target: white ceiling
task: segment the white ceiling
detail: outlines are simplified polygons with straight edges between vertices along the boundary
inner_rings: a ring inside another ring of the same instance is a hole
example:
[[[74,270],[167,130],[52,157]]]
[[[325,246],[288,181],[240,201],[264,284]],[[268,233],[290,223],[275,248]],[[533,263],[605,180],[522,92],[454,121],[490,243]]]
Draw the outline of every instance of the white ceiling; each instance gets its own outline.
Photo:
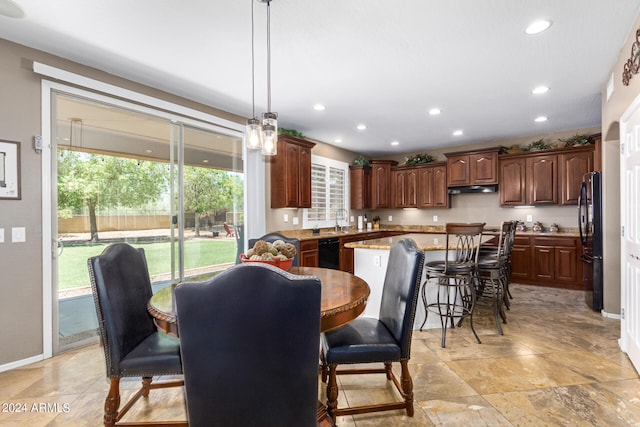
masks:
[[[278,112],[280,127],[295,129],[312,138],[332,144],[337,137],[344,141],[336,145],[369,155],[413,152],[518,136],[536,135],[601,125],[601,93],[640,6],[640,0],[402,0],[398,1],[358,0],[273,0],[271,6],[272,80],[272,110]],[[12,0],[24,10],[24,18],[0,17],[0,37],[174,93],[246,117],[251,116],[251,0],[55,0]],[[256,112],[266,111],[265,3],[254,2],[256,21]],[[524,34],[525,26],[542,17],[553,21],[550,30],[534,36]],[[539,85],[551,87],[545,95],[532,95],[530,90]],[[439,116],[428,116],[427,111],[434,106],[443,109]],[[311,107],[318,102],[326,105],[326,111],[318,112]],[[10,0],[0,0],[0,13],[7,10]],[[535,116],[549,116],[548,122],[534,123]],[[357,123],[366,123],[368,130],[356,131]],[[464,136],[451,136],[456,129],[464,130]],[[622,76],[613,76],[618,87]]]

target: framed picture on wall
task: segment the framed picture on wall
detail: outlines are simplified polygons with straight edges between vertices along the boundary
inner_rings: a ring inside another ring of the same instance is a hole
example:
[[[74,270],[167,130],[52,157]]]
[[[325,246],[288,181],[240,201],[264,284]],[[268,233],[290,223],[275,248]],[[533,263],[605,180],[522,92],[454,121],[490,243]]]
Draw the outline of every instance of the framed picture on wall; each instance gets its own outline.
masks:
[[[21,200],[20,181],[20,142],[0,140],[0,199]]]

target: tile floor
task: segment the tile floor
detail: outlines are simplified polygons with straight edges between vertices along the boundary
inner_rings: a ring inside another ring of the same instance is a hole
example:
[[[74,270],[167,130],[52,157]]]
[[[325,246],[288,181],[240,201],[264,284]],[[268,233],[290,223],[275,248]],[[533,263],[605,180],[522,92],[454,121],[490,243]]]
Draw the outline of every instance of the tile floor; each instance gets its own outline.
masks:
[[[339,427],[408,426],[640,426],[640,378],[627,357],[618,349],[619,321],[602,317],[585,306],[582,292],[512,284],[512,309],[507,313],[509,323],[504,326],[504,336],[499,336],[487,309],[480,309],[475,320],[482,344],[476,344],[467,322],[447,334],[447,349],[440,348],[440,330],[431,330],[414,333],[410,366],[414,382],[415,416],[409,419],[402,410],[338,418]],[[108,388],[101,347],[95,346],[66,353],[51,359],[0,374],[0,426],[101,426],[103,402]],[[136,404],[126,419],[185,419],[182,389],[153,390],[149,399]],[[395,391],[382,375],[342,376],[339,403],[354,405],[387,398]],[[138,386],[138,380],[123,380],[126,394]],[[324,390],[320,385],[320,395],[324,397]]]

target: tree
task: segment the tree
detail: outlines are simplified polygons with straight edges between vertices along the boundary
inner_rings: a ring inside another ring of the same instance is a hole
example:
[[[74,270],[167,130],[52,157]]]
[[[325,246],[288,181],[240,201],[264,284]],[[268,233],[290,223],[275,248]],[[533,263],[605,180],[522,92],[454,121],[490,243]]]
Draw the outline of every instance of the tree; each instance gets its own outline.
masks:
[[[200,228],[199,224],[201,216],[210,213],[214,213],[219,210],[243,210],[243,184],[241,175],[235,173],[200,167],[185,166],[184,171],[184,205],[185,211],[195,213],[195,232],[196,236],[200,236]]]
[[[166,165],[155,162],[119,157],[64,150],[59,150],[58,155],[58,199],[59,213],[61,217],[70,216],[73,211],[81,210],[86,207],[89,213],[90,223],[91,241],[99,241],[96,212],[102,209],[118,207],[140,208],[149,203],[157,201],[167,192],[168,174]]]

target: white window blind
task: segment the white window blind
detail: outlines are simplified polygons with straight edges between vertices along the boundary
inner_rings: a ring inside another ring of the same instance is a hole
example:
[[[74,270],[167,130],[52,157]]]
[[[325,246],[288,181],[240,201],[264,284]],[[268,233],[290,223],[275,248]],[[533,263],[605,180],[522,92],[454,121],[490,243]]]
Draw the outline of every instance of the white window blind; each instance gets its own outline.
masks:
[[[343,162],[317,156],[312,156],[311,184],[312,196],[312,208],[306,209],[303,215],[303,228],[324,227],[333,227],[336,223],[336,218],[338,218],[340,225],[345,225],[348,220],[348,200],[349,196],[348,189],[348,164]]]

